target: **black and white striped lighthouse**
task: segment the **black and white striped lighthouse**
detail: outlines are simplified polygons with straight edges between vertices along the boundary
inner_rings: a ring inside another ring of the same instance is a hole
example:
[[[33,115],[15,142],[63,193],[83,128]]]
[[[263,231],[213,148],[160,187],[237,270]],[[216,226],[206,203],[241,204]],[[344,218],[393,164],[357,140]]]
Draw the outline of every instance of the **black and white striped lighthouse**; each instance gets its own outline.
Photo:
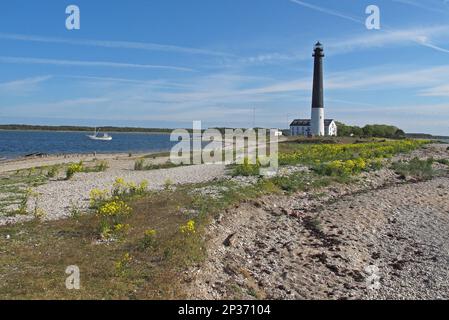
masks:
[[[325,136],[324,110],[324,100],[323,77],[323,60],[324,54],[323,45],[318,41],[314,48],[314,67],[313,88],[312,105],[311,128],[311,134],[314,136]]]

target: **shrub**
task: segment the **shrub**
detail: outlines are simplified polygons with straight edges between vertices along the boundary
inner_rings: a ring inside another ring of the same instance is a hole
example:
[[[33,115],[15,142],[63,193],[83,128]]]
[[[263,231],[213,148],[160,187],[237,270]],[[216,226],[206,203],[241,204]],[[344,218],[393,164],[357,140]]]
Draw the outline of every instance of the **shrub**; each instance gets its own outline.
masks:
[[[256,164],[250,164],[249,159],[250,158],[246,157],[245,156],[243,164],[240,164],[236,165],[233,171],[233,176],[256,176],[260,175],[260,171],[261,165],[259,159],[256,160]]]
[[[82,215],[82,211],[81,210],[72,199],[70,202],[70,216],[75,219],[77,219]]]
[[[47,177],[49,178],[53,178],[57,176],[59,172],[59,168],[57,166],[53,166],[49,168],[47,172]]]
[[[95,167],[95,171],[98,172],[102,172],[106,171],[109,167],[109,165],[107,161],[100,161]]]
[[[94,209],[96,209],[102,204],[108,200],[109,194],[108,190],[93,189],[90,193],[90,207]]]
[[[438,160],[437,161],[437,162],[444,165],[448,165],[449,167],[449,159],[440,159]]]
[[[154,246],[156,242],[156,234],[157,234],[156,230],[150,229],[145,231],[143,241],[142,239],[142,244],[144,249],[148,249],[154,247]]]
[[[130,254],[129,253],[125,253],[123,257],[114,264],[115,270],[117,275],[120,276],[125,276],[130,266],[131,261],[132,263],[132,258]]]
[[[147,191],[148,187],[148,181],[144,180],[138,185],[132,182],[128,183],[122,178],[117,178],[114,183],[113,185],[112,192],[111,192],[113,196],[118,197],[122,197],[140,195],[144,194]]]
[[[19,206],[16,212],[16,214],[21,215],[27,215],[28,213],[28,202],[33,193],[30,187],[25,192],[19,203]]]
[[[189,235],[194,234],[196,233],[195,226],[195,221],[191,220],[184,225],[180,226],[180,232],[183,234]]]
[[[306,179],[307,181],[310,177],[301,173],[295,173],[295,174],[287,176],[278,176],[271,179],[276,186],[280,188],[280,189],[289,193],[291,193],[305,188],[306,184]]]
[[[373,159],[368,161],[368,165],[369,169],[374,170],[374,171],[382,169],[383,165],[382,159]]]
[[[69,166],[66,171],[66,180],[70,180],[74,175],[75,173],[79,173],[84,171],[84,167],[83,162],[78,162],[80,163],[69,165]]]
[[[426,160],[420,160],[419,158],[415,158],[407,162],[399,162],[393,163],[392,168],[395,172],[404,178],[413,177],[421,180],[425,180],[429,179],[433,177],[435,173],[432,167],[433,162],[434,164],[434,159],[430,158]]]
[[[318,174],[330,176],[348,176],[360,173],[367,168],[367,164],[365,160],[361,158],[356,158],[358,159],[344,161],[340,160],[336,160],[331,162],[318,165],[314,169]]]
[[[37,168],[33,167],[29,169],[28,173],[28,177],[30,177],[36,174],[36,169]]]
[[[128,185],[123,178],[116,178],[112,188],[112,195],[116,197],[122,196],[126,194],[128,190]]]
[[[98,208],[97,213],[101,220],[100,225],[100,233],[103,239],[109,239],[114,236],[120,236],[127,232],[130,226],[123,223],[123,222],[128,216],[132,214],[132,208],[128,206],[125,202],[118,199],[119,198],[113,198],[115,199],[106,202]]]
[[[145,170],[145,163],[144,165],[145,160],[143,159],[137,159],[135,162],[134,166],[134,170],[139,171]]]
[[[134,170],[139,171],[150,170],[167,169],[174,168],[184,165],[182,164],[177,164],[173,163],[170,161],[160,164],[150,164],[146,165],[144,159],[138,159],[137,161],[136,159],[134,166]]]
[[[105,203],[100,207],[98,211],[99,215],[103,216],[104,217],[111,217],[115,219],[120,217],[129,215],[132,211],[132,209],[123,201],[117,199],[113,199],[113,200]]]
[[[409,152],[429,142],[425,140],[403,140],[399,141],[389,141],[383,142],[337,145],[326,144],[314,145],[300,148],[300,149],[290,153],[279,153],[279,163],[282,165],[294,165],[298,164],[315,165],[317,160],[321,162],[326,162],[338,160],[344,161],[358,158],[362,158],[366,161],[370,159],[378,159],[389,158],[399,153]]]
[[[164,190],[170,190],[173,184],[173,181],[171,179],[167,178],[164,183]]]
[[[45,218],[47,214],[42,208],[36,207],[35,208],[33,212],[33,215],[36,220],[40,220],[40,221],[44,219]]]
[[[131,195],[142,195],[147,191],[148,187],[148,181],[144,180],[138,185],[137,185],[133,183],[128,183],[128,194]]]

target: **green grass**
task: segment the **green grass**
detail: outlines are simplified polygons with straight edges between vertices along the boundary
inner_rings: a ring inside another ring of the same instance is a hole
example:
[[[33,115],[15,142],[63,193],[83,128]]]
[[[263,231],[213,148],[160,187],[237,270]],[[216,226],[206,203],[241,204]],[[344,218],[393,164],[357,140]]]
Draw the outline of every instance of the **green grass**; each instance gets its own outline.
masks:
[[[168,169],[183,166],[183,164],[175,164],[170,161],[160,164],[145,164],[145,159],[141,158],[143,159],[137,159],[135,162],[134,166],[134,170],[139,171],[157,170],[162,169]]]
[[[251,164],[249,159],[245,157],[243,164],[238,164],[230,166],[232,169],[232,175],[235,176],[259,176],[260,174],[261,165],[258,159],[255,164]]]
[[[434,177],[436,173],[432,166],[435,161],[431,158],[426,160],[422,160],[415,158],[407,162],[396,162],[392,164],[392,169],[398,174],[404,178],[408,178],[410,177],[415,178],[421,180],[426,180],[430,179]]]
[[[287,149],[281,144],[279,155],[279,161],[280,165],[316,165],[320,163],[335,161],[345,161],[357,159],[362,159],[365,161],[385,158],[389,158],[397,154],[409,152],[414,150],[430,142],[423,140],[396,140],[394,141],[375,142],[365,143],[341,144],[317,144],[313,145],[299,144],[290,145]]]
[[[29,189],[34,188],[47,183],[51,179],[57,179],[61,170],[68,170],[70,164],[66,165],[57,165],[26,169],[19,170],[11,173],[5,173],[0,176],[0,215],[7,216],[13,216],[19,214],[28,214],[25,209],[26,207],[26,201],[29,197]],[[101,172],[106,170],[108,166],[106,161],[100,161],[83,165],[81,172]],[[68,176],[72,177],[76,172],[69,172]]]
[[[106,161],[94,161],[94,165],[87,165],[82,161],[78,162],[80,163],[72,163],[67,165],[66,170],[66,176],[65,180],[69,180],[77,173],[82,173],[103,172],[107,170],[109,166],[108,162]]]
[[[103,160],[104,161],[96,161],[93,166],[84,166],[83,171],[83,172],[87,173],[96,172],[102,172],[106,171],[109,167],[109,166],[108,162]]]
[[[440,160],[437,160],[435,161],[441,164],[449,166],[449,159],[438,159]]]
[[[29,189],[47,183],[48,177],[44,170],[48,169],[45,167],[38,169],[34,168],[30,169],[21,170],[14,173],[4,174],[0,176],[0,195],[3,195],[0,198],[0,215],[7,216],[13,216],[19,214],[27,214],[26,209],[26,204],[29,197]]]

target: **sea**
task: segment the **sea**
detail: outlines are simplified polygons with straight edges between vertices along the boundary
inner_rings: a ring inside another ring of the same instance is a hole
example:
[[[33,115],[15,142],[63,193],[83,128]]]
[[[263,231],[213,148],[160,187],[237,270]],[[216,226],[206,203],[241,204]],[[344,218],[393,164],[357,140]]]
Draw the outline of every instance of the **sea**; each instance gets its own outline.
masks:
[[[113,137],[113,141],[97,141],[91,140],[86,136],[93,133],[87,132],[67,132],[45,131],[0,131],[0,160],[19,158],[31,154],[46,154],[50,155],[71,154],[82,154],[95,153],[99,154],[116,153],[130,153],[161,152],[168,151],[178,142],[171,142],[169,134],[141,133],[108,133]]]

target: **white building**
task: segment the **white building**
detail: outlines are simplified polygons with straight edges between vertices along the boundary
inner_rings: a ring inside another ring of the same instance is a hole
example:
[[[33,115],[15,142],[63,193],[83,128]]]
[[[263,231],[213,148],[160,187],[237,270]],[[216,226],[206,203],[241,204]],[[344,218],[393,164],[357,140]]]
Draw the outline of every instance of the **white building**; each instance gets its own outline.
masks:
[[[296,119],[291,123],[290,128],[290,132],[292,136],[308,136],[306,137],[312,136],[311,119]],[[324,119],[324,132],[325,136],[337,136],[338,132],[336,122],[332,119]]]

